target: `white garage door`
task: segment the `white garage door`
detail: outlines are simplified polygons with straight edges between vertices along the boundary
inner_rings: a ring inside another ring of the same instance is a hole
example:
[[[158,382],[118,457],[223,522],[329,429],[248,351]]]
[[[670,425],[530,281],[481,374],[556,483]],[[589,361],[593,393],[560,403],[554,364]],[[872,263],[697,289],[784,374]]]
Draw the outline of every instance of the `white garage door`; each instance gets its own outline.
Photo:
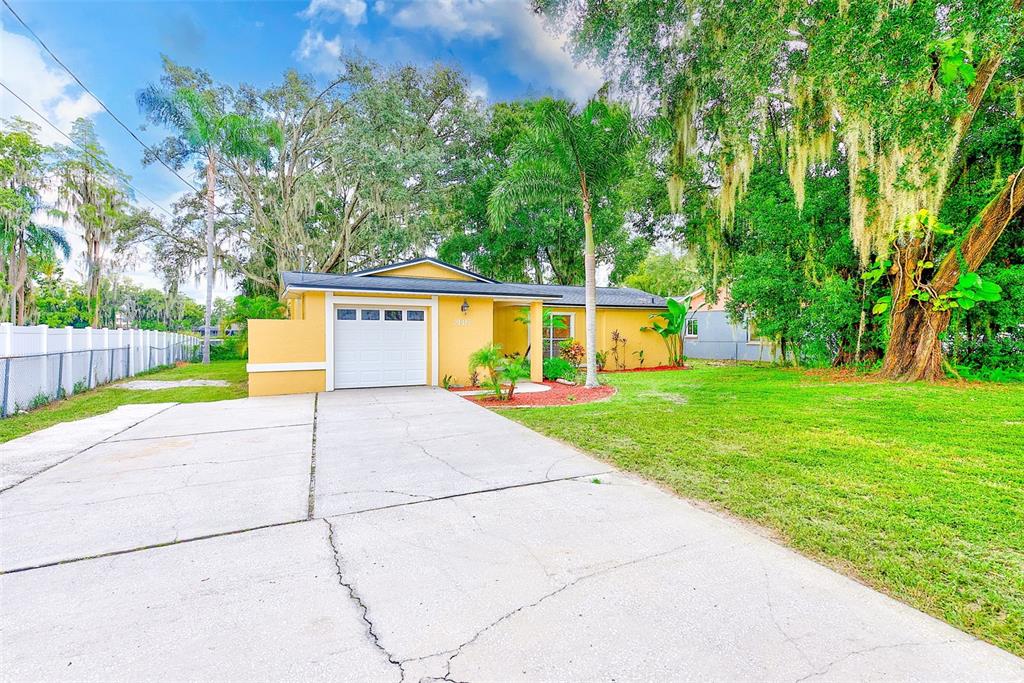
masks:
[[[334,361],[334,388],[376,387],[381,386],[421,385],[426,383],[426,309],[352,306],[335,308]]]

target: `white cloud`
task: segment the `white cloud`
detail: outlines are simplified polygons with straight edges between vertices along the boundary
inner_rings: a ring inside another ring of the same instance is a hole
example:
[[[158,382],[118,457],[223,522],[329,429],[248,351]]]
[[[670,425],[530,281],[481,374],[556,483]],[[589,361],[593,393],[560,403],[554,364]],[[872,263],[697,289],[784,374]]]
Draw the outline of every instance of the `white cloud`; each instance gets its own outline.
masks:
[[[486,79],[476,74],[471,74],[469,78],[469,93],[470,97],[481,100],[485,103],[487,102],[489,95],[489,86]]]
[[[388,3],[384,0],[377,0],[374,4],[374,9],[375,13],[379,14],[383,14],[387,12],[389,8]]]
[[[566,49],[568,37],[545,29],[543,18],[533,12],[527,2],[508,0],[414,0],[405,5],[391,17],[392,24],[402,28],[435,31],[445,40],[468,39],[500,41],[504,59],[510,71],[525,82],[550,87],[579,102],[585,101],[595,93],[604,80],[599,69],[591,65],[575,64]]]
[[[8,31],[0,24],[0,62],[3,66],[3,78],[6,85],[65,133],[70,132],[72,122],[79,117],[89,117],[102,110],[99,103],[92,97],[78,88],[67,73],[44,58],[41,48],[28,37]],[[5,90],[0,89],[0,118],[19,116],[40,126],[39,138],[48,145],[58,142],[67,144],[67,140],[61,136],[23,104]]]
[[[319,16],[327,18],[342,17],[350,24],[354,26],[361,24],[366,20],[366,14],[367,4],[365,0],[311,0],[309,6],[300,14],[306,18],[313,18]]]
[[[297,58],[307,63],[313,68],[318,71],[330,74],[336,73],[339,68],[339,59],[342,53],[342,44],[340,35],[328,40],[320,30],[307,29],[304,33],[296,50],[295,54]]]

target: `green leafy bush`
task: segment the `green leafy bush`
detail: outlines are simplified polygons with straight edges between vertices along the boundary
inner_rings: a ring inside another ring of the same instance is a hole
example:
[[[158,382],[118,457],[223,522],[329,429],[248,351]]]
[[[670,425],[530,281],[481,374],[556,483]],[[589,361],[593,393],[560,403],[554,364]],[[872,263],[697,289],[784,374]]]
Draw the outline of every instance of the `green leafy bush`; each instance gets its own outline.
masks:
[[[529,379],[530,375],[530,369],[525,359],[519,358],[506,358],[501,363],[499,369],[500,380],[508,385],[505,391],[504,400],[512,400],[517,383],[522,380]]]
[[[573,380],[576,375],[576,369],[566,359],[559,357],[544,358],[543,365],[543,375],[545,379],[552,380],[560,379]]]
[[[210,357],[212,361],[234,360],[245,360],[247,357],[247,344],[235,337],[227,337],[222,343],[211,345],[210,352]]]

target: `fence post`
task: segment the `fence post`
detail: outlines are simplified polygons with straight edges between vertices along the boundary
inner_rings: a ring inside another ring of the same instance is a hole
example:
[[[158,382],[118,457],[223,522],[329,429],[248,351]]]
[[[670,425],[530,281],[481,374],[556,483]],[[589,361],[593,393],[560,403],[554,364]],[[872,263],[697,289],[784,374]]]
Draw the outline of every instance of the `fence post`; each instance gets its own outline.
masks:
[[[114,348],[121,349],[122,345],[122,332],[123,332],[121,328],[117,328],[114,332],[115,332]],[[115,380],[114,375],[113,363],[112,363],[111,376],[111,381]],[[121,368],[119,368],[117,373],[121,373],[120,372]],[[119,374],[117,378],[120,379],[120,374]],[[112,362],[113,360],[113,354],[112,356]]]
[[[64,375],[64,365],[65,353],[61,351],[58,355],[58,368],[57,387],[55,395],[55,400],[62,399]]]
[[[128,354],[129,358],[128,367],[128,376],[135,376],[136,372],[135,368],[137,363],[135,348],[136,340],[136,330],[132,329],[128,329],[128,347],[129,349]]]
[[[48,354],[48,325],[42,324],[35,327],[39,338],[38,344],[40,356],[39,355],[40,365],[40,380],[41,384],[40,389],[35,395],[42,393],[48,393],[49,380],[47,352]]]
[[[88,371],[86,379],[86,386],[89,390],[94,387],[94,356],[93,351],[94,347],[93,330],[91,326],[87,326],[85,329],[85,350],[89,350],[89,356]]]
[[[2,404],[0,404],[0,416],[5,417],[8,415],[8,407],[9,387],[10,373],[11,357],[5,358],[4,377],[2,396]]]
[[[69,326],[65,327],[66,342],[65,347],[67,359],[67,371],[63,374],[67,379],[66,384],[70,384],[70,392],[65,387],[65,394],[72,394],[74,389],[74,368],[75,366],[74,361],[73,328]]]
[[[12,346],[13,324],[9,322],[0,323],[0,356],[8,357],[12,355]]]

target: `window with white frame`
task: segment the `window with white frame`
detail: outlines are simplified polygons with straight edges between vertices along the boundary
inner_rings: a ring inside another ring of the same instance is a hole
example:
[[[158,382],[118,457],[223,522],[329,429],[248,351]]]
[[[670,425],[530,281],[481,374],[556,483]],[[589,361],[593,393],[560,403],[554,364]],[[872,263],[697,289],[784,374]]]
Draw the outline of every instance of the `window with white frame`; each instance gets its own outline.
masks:
[[[696,318],[687,318],[685,325],[685,337],[698,337],[698,322]]]
[[[560,355],[560,351],[559,344],[564,341],[573,337],[574,333],[574,314],[565,314],[557,313],[551,315],[549,320],[545,321],[550,323],[544,327],[544,358],[557,357]]]

